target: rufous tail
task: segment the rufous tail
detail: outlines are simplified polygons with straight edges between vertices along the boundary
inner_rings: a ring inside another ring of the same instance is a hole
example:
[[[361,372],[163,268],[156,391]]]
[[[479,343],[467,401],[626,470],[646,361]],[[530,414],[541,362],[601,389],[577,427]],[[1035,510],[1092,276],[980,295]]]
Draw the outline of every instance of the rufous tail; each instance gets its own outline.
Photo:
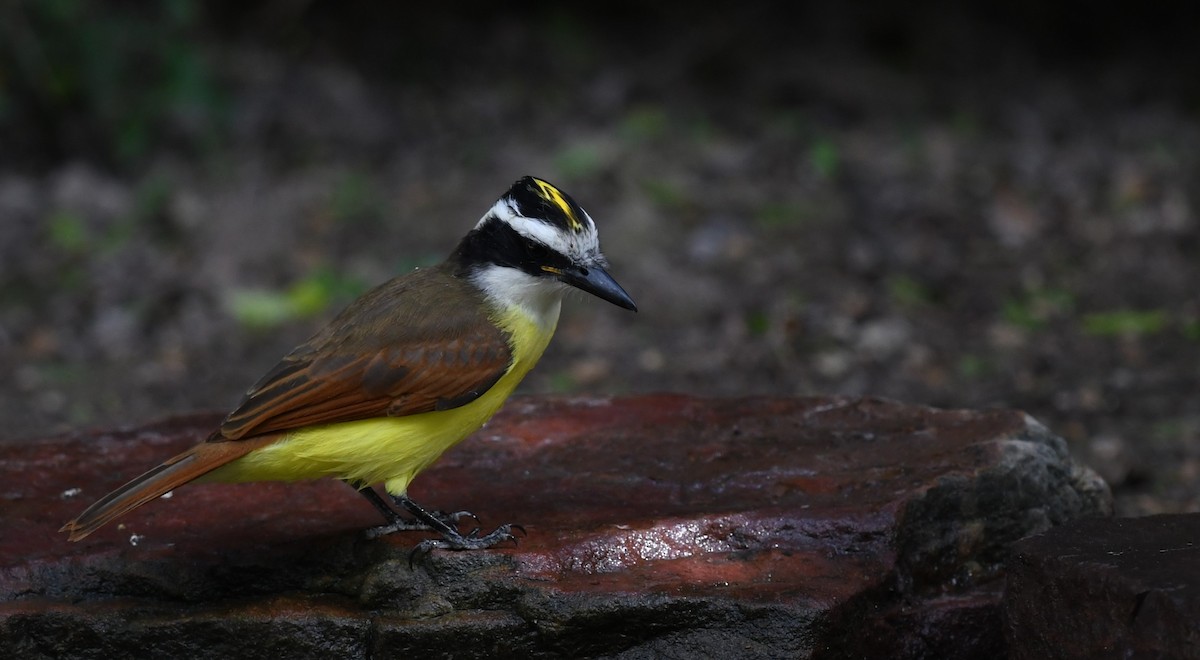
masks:
[[[204,442],[170,459],[137,477],[98,500],[77,517],[66,523],[59,531],[69,532],[69,541],[79,541],[114,519],[174,489],[278,439],[277,434],[233,441]]]

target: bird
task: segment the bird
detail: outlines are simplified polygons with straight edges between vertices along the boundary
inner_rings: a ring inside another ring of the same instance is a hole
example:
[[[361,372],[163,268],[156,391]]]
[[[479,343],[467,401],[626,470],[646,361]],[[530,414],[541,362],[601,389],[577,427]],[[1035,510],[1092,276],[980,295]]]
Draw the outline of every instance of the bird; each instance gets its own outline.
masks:
[[[607,271],[594,221],[572,197],[544,179],[526,176],[515,182],[489,209],[442,263],[398,276],[365,293],[270,369],[206,439],[105,495],[61,528],[71,542],[83,539],[107,523],[189,482],[295,481],[332,477],[348,483],[385,517],[386,524],[366,531],[371,539],[397,531],[428,530],[440,537],[420,542],[418,549],[478,550],[511,540],[520,525],[504,524],[487,534],[457,529],[469,512],[444,513],[423,508],[406,495],[410,482],[442,454],[477,430],[497,411],[543,354],[556,328],[564,294],[577,289],[636,313],[636,303]],[[393,502],[389,505],[372,487],[380,483]]]

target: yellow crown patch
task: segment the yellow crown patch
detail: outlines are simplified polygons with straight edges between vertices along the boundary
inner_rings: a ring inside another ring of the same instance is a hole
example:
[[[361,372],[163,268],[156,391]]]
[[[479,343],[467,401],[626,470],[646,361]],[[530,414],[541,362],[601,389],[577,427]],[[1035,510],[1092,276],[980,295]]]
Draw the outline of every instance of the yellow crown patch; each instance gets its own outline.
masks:
[[[558,207],[563,213],[568,221],[570,230],[577,233],[585,230],[584,226],[580,221],[570,203],[562,192],[549,183],[540,179],[532,178],[533,181],[537,188],[537,192],[542,198]]]

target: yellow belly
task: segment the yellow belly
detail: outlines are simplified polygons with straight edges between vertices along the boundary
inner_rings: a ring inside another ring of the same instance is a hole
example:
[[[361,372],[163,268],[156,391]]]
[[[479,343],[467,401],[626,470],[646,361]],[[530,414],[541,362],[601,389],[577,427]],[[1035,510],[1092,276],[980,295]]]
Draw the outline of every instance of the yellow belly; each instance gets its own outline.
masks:
[[[485,423],[500,407],[541,356],[554,332],[559,311],[556,305],[540,322],[517,310],[504,314],[498,321],[513,337],[513,362],[508,372],[489,390],[473,402],[453,409],[393,418],[387,417],[307,427],[289,432],[286,438],[251,453],[206,475],[204,481],[238,482],[249,481],[290,481],[330,477],[368,484],[383,483],[390,494],[404,494],[411,480],[445,451],[467,437]]]

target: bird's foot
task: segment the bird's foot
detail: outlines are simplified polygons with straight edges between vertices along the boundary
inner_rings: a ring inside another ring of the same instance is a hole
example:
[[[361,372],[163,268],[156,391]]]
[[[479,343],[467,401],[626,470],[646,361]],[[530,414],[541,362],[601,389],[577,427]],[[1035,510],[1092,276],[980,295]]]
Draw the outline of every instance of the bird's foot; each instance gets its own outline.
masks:
[[[419,559],[427,555],[435,549],[462,550],[478,550],[487,549],[507,541],[512,541],[515,545],[519,541],[514,531],[526,534],[525,528],[517,524],[503,524],[488,534],[480,536],[478,527],[465,535],[458,532],[456,528],[451,528],[449,532],[442,530],[442,539],[431,539],[423,541],[414,548],[410,555],[410,565]]]
[[[437,511],[429,511],[419,506],[404,494],[392,495],[393,502],[413,516],[413,519],[403,518],[393,509],[385,504],[371,488],[359,490],[388,521],[385,525],[367,530],[367,538],[373,539],[399,531],[431,531],[440,534],[442,538],[424,541],[418,544],[409,555],[410,566],[419,558],[425,556],[435,549],[464,550],[477,550],[490,548],[505,541],[518,542],[513,530],[525,535],[525,529],[519,525],[506,524],[485,535],[480,536],[479,519],[475,514],[467,511],[448,513]],[[472,518],[477,525],[466,535],[459,531],[458,523],[465,518]]]
[[[370,528],[364,531],[365,538],[372,540],[397,532],[408,531],[430,531],[441,532],[445,527],[457,531],[457,523],[463,519],[470,518],[478,524],[479,520],[476,515],[468,511],[459,511],[451,513],[430,510],[429,515],[441,523],[441,526],[436,526],[414,519],[404,518],[397,514],[391,517],[391,521],[384,525]]]
[[[477,525],[479,520],[476,515],[468,511],[460,511],[449,513],[438,511],[427,511],[415,505],[405,495],[393,495],[392,499],[395,504],[404,508],[414,515],[415,519],[407,519],[385,503],[375,490],[360,483],[346,482],[369,501],[388,522],[384,525],[368,529],[363,533],[367,539],[376,539],[386,535],[401,531],[430,531],[445,533],[447,529],[457,533],[457,523],[466,518],[473,519]]]
[[[459,511],[450,513],[439,511],[429,511],[430,515],[452,528],[457,529],[457,522],[470,517],[477,525],[481,522],[477,515],[469,511]]]
[[[370,540],[374,540],[393,533],[404,531],[431,531],[431,527],[419,521],[406,519],[397,516],[393,521],[387,524],[366,529],[363,533],[364,537]]]

